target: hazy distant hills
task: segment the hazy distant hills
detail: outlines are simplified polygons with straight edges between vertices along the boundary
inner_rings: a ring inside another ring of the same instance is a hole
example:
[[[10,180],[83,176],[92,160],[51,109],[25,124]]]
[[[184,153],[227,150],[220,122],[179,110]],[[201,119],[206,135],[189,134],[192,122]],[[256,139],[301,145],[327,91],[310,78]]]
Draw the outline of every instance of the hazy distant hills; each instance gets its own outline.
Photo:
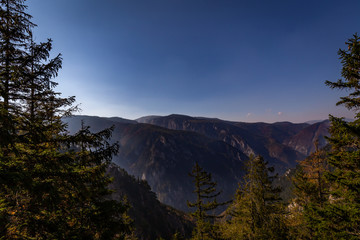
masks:
[[[223,190],[222,199],[228,199],[233,195],[239,180],[244,175],[243,164],[250,154],[261,155],[281,173],[296,165],[296,161],[304,158],[313,151],[314,140],[319,139],[321,145],[325,144],[324,136],[328,134],[327,129],[329,125],[327,121],[310,124],[306,123],[296,124],[285,122],[269,124],[265,123],[250,123],[223,121],[224,120],[178,115],[172,115],[164,117],[156,116],[143,117],[135,121],[118,118],[106,118],[86,116],[76,116],[64,119],[69,125],[69,131],[73,132],[80,128],[82,119],[85,124],[91,126],[92,131],[97,131],[115,125],[112,141],[117,141],[120,145],[120,151],[113,161],[133,175],[148,182],[160,201],[179,209],[187,211],[186,200],[193,200],[193,184],[188,174],[196,160],[208,171],[212,173],[213,177],[218,183],[219,189]]]

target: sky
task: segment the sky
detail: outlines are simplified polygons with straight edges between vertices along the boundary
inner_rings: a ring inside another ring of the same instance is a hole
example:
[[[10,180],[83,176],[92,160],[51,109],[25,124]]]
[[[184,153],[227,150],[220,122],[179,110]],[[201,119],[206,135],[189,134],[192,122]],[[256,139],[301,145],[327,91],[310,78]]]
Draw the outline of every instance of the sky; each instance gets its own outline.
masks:
[[[354,114],[341,106],[334,106],[341,96],[345,96],[347,92],[332,90],[323,83],[327,80],[336,81],[341,77],[341,65],[337,52],[353,34],[360,31],[360,0],[271,0],[72,0],[27,0],[28,11],[33,17],[32,21],[38,26],[34,29],[35,41],[42,42],[51,37],[54,45],[52,55],[62,54],[63,66],[56,80],[59,84],[57,90],[65,96],[75,96],[82,110],[79,114],[109,117],[115,116],[132,119],[148,115],[168,115],[174,113],[193,116],[214,117],[227,120],[251,122],[276,122],[281,121],[302,122],[329,118],[329,114],[351,118]]]

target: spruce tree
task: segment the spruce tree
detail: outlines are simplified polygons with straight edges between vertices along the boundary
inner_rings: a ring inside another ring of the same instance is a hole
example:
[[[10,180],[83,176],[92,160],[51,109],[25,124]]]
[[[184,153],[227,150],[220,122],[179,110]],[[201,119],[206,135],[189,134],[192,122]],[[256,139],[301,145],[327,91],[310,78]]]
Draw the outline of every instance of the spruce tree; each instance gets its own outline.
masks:
[[[196,162],[193,168],[191,173],[189,174],[193,179],[194,184],[195,188],[193,192],[196,196],[195,202],[187,202],[189,208],[195,208],[195,211],[190,214],[195,218],[196,224],[193,234],[192,239],[201,240],[210,239],[214,239],[217,234],[214,226],[212,220],[218,216],[209,213],[209,211],[215,212],[213,211],[220,206],[227,204],[228,203],[221,203],[217,202],[216,197],[220,195],[221,192],[216,191],[216,187],[217,183],[213,181],[210,173],[208,173]]]
[[[10,210],[16,200],[10,196],[17,196],[19,186],[25,181],[25,176],[23,162],[18,156],[18,152],[16,146],[18,139],[17,129],[19,125],[19,112],[21,108],[19,104],[19,99],[21,95],[21,67],[21,63],[26,53],[26,43],[29,39],[29,28],[34,26],[30,20],[31,16],[24,12],[25,6],[22,1],[1,0],[0,5],[0,232],[0,236],[5,236],[10,217],[16,212]]]
[[[111,192],[107,187],[111,180],[105,173],[113,155],[117,153],[118,145],[108,143],[113,129],[107,129],[94,134],[85,126],[74,136],[69,135],[61,118],[70,115],[76,107],[73,107],[74,97],[63,98],[55,90],[57,83],[53,80],[61,66],[61,55],[49,60],[52,44],[51,40],[39,44],[33,43],[31,30],[35,25],[30,21],[31,16],[25,13],[26,7],[23,0],[1,0],[0,5],[1,22],[0,27],[1,38],[0,55],[0,118],[1,122],[0,147],[0,239],[124,239],[129,229],[127,213],[128,205],[124,202],[117,202],[107,199]]]
[[[327,154],[325,149],[318,149],[318,140],[315,143],[315,152],[305,159],[299,162],[294,176],[292,180],[294,185],[293,192],[295,197],[289,206],[290,214],[288,218],[292,235],[294,239],[313,239],[315,235],[316,230],[312,221],[316,220],[314,213],[318,207],[322,207],[327,202],[329,195],[329,185],[324,175],[329,169],[327,161]]]
[[[268,174],[273,172],[274,168],[268,168],[266,163],[262,157],[258,157],[250,156],[246,166],[247,173],[244,177],[244,181],[240,183],[233,202],[226,211],[226,214],[220,228],[224,239],[244,240],[245,239],[253,240],[257,239],[261,240],[268,239],[287,239],[287,230],[284,221],[284,207],[281,202],[280,193],[280,189],[273,187],[272,182],[276,176],[271,176]]]
[[[340,57],[342,65],[342,78],[335,82],[326,81],[326,84],[333,89],[339,89],[349,91],[348,95],[341,98],[337,105],[342,105],[355,112],[355,120],[351,122],[347,122],[342,118],[338,118],[330,116],[331,123],[330,132],[331,136],[329,139],[332,149],[329,159],[329,164],[332,170],[327,172],[326,177],[331,185],[331,191],[327,203],[322,207],[316,209],[316,218],[313,222],[317,229],[316,234],[316,238],[339,239],[360,239],[360,233],[360,159],[360,91],[360,39],[356,34],[346,42],[347,49],[340,49],[338,53]]]

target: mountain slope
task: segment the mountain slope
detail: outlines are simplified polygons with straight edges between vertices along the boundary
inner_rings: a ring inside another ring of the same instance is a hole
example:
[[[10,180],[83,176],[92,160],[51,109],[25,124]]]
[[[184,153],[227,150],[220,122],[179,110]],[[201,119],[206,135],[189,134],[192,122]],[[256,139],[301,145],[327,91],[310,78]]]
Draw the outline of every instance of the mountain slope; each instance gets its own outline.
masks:
[[[329,136],[329,132],[328,130],[330,126],[330,121],[326,120],[324,121],[315,123],[303,129],[293,136],[289,138],[284,141],[284,144],[307,156],[314,152],[315,150],[315,146],[314,144],[317,139],[319,142],[319,148],[324,147],[327,143],[325,136]]]
[[[166,239],[171,239],[172,235],[177,232],[186,237],[190,237],[193,225],[188,216],[181,212],[163,204],[158,201],[155,193],[151,191],[150,187],[146,181],[138,180],[126,173],[126,171],[112,164],[108,170],[108,174],[113,177],[114,180],[109,187],[115,191],[112,195],[112,199],[118,200],[122,200],[125,195],[131,206],[129,214],[133,222],[137,238],[143,240],[153,240],[161,238]]]
[[[282,143],[286,139],[292,136],[309,125],[305,124],[278,123],[274,124],[258,123],[253,124],[249,123],[242,123],[225,121],[217,119],[196,118],[180,115],[170,115],[163,117],[155,117],[147,119],[145,118],[147,123],[172,129],[196,132],[208,137],[226,142],[244,153],[248,156],[252,154],[261,155],[272,165],[276,167],[277,171],[282,172],[296,165],[296,161],[305,158],[305,155]]]
[[[248,123],[224,121],[219,119],[197,118],[180,115],[172,115],[164,117],[153,116],[142,118],[138,121],[150,122],[147,124],[119,118],[106,118],[86,116],[76,116],[64,119],[72,133],[81,127],[82,120],[91,127],[91,131],[99,131],[114,124],[115,128],[111,141],[120,143],[120,150],[118,156],[114,157],[113,161],[134,176],[147,181],[161,202],[175,207],[184,211],[188,211],[186,204],[187,200],[193,201],[193,184],[188,174],[196,161],[207,171],[212,173],[214,180],[218,182],[218,189],[223,191],[220,201],[231,199],[243,174],[243,161],[247,159],[250,154],[260,154],[280,173],[284,173],[287,169],[296,166],[296,161],[302,159],[313,151],[313,140],[320,138],[320,147],[327,142],[323,138],[327,133],[327,127],[329,123],[303,124],[295,124],[284,122],[271,124],[265,123]]]
[[[160,201],[182,210],[187,211],[186,201],[194,198],[192,191],[194,186],[188,174],[196,161],[207,171],[211,172],[223,193],[220,197],[220,200],[227,200],[231,198],[237,186],[237,183],[243,174],[243,161],[248,158],[239,150],[221,141],[214,140],[193,132],[171,130],[149,124],[126,125],[124,128],[114,130],[121,132],[120,141],[120,151],[118,155],[114,160],[117,164],[121,165],[131,173],[143,179],[147,180],[152,188],[157,194]]]
[[[120,146],[119,154],[113,158],[114,162],[125,169],[131,174],[147,181],[161,202],[175,207],[184,211],[188,211],[186,201],[194,199],[193,192],[193,183],[188,175],[196,160],[207,171],[212,173],[214,180],[218,182],[218,189],[223,191],[219,199],[220,201],[231,199],[237,187],[237,183],[243,174],[243,161],[248,157],[237,149],[222,141],[212,139],[195,132],[172,130],[149,124],[139,124],[114,122],[109,119],[103,118],[85,118],[84,123],[91,126],[92,131],[98,131],[106,127],[115,126],[112,138],[112,142],[119,142]],[[66,119],[70,129],[80,128],[82,116]]]
[[[284,142],[287,139],[293,136],[299,132],[303,129],[309,126],[309,124],[305,123],[293,124],[295,123],[287,122],[278,122],[270,124],[271,123],[261,123],[263,122],[254,123],[236,122],[235,125],[241,128],[246,129],[249,131],[267,138],[271,138],[275,140],[280,143]]]

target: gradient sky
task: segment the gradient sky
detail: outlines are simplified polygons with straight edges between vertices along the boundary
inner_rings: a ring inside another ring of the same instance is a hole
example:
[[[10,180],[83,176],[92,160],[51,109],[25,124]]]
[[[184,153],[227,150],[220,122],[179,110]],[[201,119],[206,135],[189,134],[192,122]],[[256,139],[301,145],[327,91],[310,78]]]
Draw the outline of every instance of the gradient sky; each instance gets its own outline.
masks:
[[[337,53],[338,49],[345,47],[345,41],[360,30],[360,0],[354,0],[278,0],[134,0],[28,0],[29,12],[38,26],[35,30],[36,41],[45,41],[48,37],[54,40],[53,54],[62,53],[64,59],[63,66],[56,81],[60,83],[58,89],[66,96],[75,95],[82,110],[81,114],[104,116],[116,116],[133,119],[146,115],[167,115],[173,113],[251,122],[258,121],[270,122],[283,121],[301,122],[318,119],[326,119],[329,113],[338,116],[352,117],[353,113],[335,105],[339,98],[347,93],[330,89],[324,84],[325,80],[336,81],[340,76],[341,65]]]

